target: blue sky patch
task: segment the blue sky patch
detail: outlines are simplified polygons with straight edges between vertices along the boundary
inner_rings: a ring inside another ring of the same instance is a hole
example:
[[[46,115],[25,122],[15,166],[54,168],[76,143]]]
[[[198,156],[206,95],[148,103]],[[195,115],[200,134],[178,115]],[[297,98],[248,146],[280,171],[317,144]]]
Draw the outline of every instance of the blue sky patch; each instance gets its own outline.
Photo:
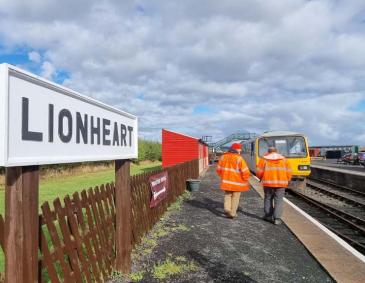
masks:
[[[196,114],[207,114],[215,112],[215,109],[212,108],[204,105],[198,105],[193,108],[193,113]]]
[[[19,53],[9,54],[5,54],[0,51],[0,63],[7,63],[13,65],[18,65],[23,64],[26,62],[28,62],[28,55],[26,54]]]
[[[64,70],[57,70],[54,76],[53,77],[53,81],[59,84],[61,84],[66,80],[70,78],[70,73],[68,71]]]
[[[354,105],[352,105],[349,109],[350,111],[361,112],[365,112],[365,99],[360,101]]]
[[[0,62],[2,63],[6,63],[14,65],[26,64],[24,63],[30,62],[28,57],[28,53],[34,50],[26,46],[18,46],[10,49],[6,47],[0,42]],[[37,51],[41,56],[43,52],[38,51]]]
[[[143,100],[144,100],[145,96],[144,93],[138,93],[137,96],[138,99]]]
[[[25,47],[21,48],[16,48],[15,50],[11,50],[11,53],[4,48],[0,42],[0,63],[7,63],[16,66],[20,66],[21,68],[26,70],[37,75],[41,75],[42,70],[41,67],[44,61],[44,51],[38,50],[33,50],[29,48]],[[61,84],[66,80],[70,78],[70,72],[62,69],[58,69],[52,76],[52,81]],[[30,60],[28,55],[30,51],[35,51],[39,53],[41,58],[39,63]]]

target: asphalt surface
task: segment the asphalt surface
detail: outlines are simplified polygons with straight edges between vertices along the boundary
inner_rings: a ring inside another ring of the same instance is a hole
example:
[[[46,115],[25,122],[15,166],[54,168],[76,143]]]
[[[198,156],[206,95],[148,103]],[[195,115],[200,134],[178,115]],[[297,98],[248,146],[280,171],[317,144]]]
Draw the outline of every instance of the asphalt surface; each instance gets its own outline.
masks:
[[[200,191],[192,193],[192,197],[184,202],[181,210],[173,215],[169,221],[187,226],[190,230],[173,233],[161,238],[158,245],[151,254],[142,258],[133,266],[133,270],[146,270],[143,279],[137,282],[161,282],[153,278],[150,271],[154,264],[161,262],[169,258],[184,256],[187,260],[195,263],[197,270],[177,275],[164,280],[163,282],[312,282],[334,282],[285,225],[276,226],[261,219],[262,215],[263,200],[254,190],[241,194],[241,201],[237,219],[226,219],[223,215],[223,193],[219,188],[219,180],[215,173],[214,168],[210,168],[202,179]]]

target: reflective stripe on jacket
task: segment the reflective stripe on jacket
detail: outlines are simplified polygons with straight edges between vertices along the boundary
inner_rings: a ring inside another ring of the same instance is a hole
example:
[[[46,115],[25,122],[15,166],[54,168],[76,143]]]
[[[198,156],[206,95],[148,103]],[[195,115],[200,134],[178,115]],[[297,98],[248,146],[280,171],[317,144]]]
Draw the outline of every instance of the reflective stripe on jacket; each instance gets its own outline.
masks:
[[[292,175],[292,171],[289,164],[285,158],[285,157],[277,153],[272,153],[265,155],[262,159],[261,157],[257,166],[256,174],[258,178],[260,178],[264,187],[280,188],[287,187]]]
[[[228,191],[245,191],[249,190],[249,183],[248,181],[250,174],[249,170],[243,158],[237,153],[231,152],[227,152],[221,157],[218,163],[217,168],[217,173],[221,179],[221,189]]]

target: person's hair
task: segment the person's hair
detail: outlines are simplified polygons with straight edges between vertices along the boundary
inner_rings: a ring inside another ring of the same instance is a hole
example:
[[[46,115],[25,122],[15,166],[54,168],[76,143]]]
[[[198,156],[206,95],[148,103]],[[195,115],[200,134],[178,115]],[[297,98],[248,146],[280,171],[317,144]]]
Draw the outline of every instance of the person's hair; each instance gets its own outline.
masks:
[[[271,146],[268,148],[268,152],[270,153],[275,152],[277,152],[277,149],[275,147]]]

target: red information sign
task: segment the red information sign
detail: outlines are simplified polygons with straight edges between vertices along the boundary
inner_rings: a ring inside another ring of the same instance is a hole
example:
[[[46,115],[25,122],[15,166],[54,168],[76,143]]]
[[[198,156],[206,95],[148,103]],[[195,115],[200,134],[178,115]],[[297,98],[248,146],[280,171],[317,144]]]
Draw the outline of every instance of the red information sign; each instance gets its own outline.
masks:
[[[149,180],[152,195],[150,203],[150,208],[157,206],[162,200],[166,198],[167,194],[168,186],[168,174],[167,172],[164,172],[157,174],[150,177]]]

